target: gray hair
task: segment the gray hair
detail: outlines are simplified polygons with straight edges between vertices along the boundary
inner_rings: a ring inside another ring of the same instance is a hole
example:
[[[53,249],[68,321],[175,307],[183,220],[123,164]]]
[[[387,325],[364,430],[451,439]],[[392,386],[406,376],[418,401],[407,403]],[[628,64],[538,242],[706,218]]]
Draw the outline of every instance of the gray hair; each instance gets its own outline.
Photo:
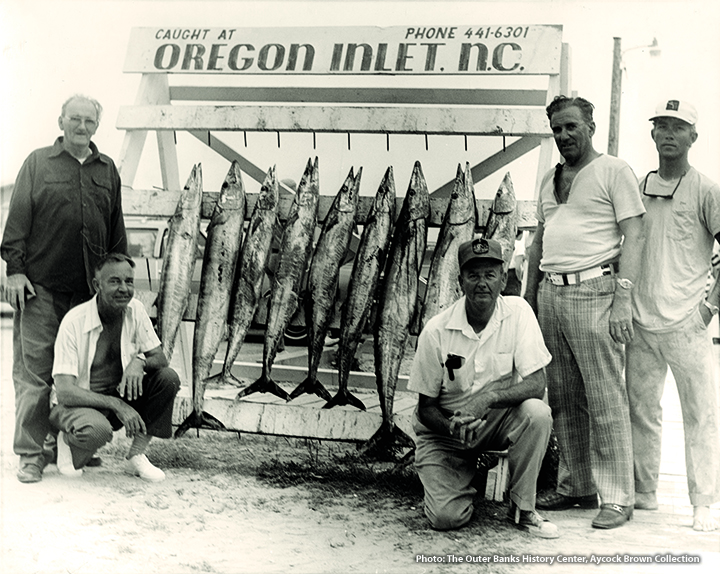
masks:
[[[100,103],[96,100],[92,98],[82,94],[75,94],[69,98],[63,103],[61,111],[61,115],[65,116],[66,111],[67,107],[71,102],[75,100],[79,100],[86,101],[92,104],[96,111],[96,117],[98,124],[102,114],[103,109]]]
[[[553,101],[547,106],[546,111],[548,119],[552,121],[552,115],[556,112],[560,111],[569,107],[577,107],[580,111],[585,122],[589,123],[593,122],[593,113],[594,107],[592,103],[581,97],[574,97],[570,98],[563,95],[555,97]]]

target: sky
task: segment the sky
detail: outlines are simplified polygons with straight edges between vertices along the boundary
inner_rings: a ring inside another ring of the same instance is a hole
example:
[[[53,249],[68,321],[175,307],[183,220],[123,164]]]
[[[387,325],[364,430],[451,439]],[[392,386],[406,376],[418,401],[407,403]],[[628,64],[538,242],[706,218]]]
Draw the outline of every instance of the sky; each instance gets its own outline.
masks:
[[[571,89],[595,104],[595,148],[604,153],[607,148],[613,37],[622,37],[624,71],[619,154],[641,176],[656,166],[656,155],[650,136],[649,118],[659,100],[685,99],[694,103],[699,110],[698,139],[690,154],[692,164],[717,182],[720,178],[720,61],[720,3],[700,0],[636,2],[538,0],[531,2],[420,2],[314,2],[301,0],[281,2],[145,1],[0,0],[0,39],[2,46],[0,65],[0,184],[12,183],[29,151],[51,144],[60,133],[56,123],[62,102],[75,92],[94,96],[105,108],[95,141],[103,152],[118,160],[124,133],[114,127],[120,107],[134,103],[141,75],[122,73],[131,28],[139,26],[187,27],[384,26],[480,24],[562,24],[564,42],[571,44]],[[281,178],[299,179],[308,156],[321,156],[321,193],[335,194],[350,167],[364,166],[362,194],[374,194],[387,165],[394,165],[398,194],[403,194],[415,159],[421,160],[430,190],[453,178],[458,164],[467,161],[473,165],[502,148],[501,138],[471,138],[467,153],[461,137],[430,136],[427,150],[422,136],[393,136],[389,153],[383,136],[353,136],[350,151],[344,135],[318,134],[316,150],[309,134],[283,134],[278,149],[275,134],[249,133],[247,149],[238,134],[219,134],[262,169],[276,163]],[[194,163],[202,161],[206,190],[218,190],[229,164],[189,135],[178,135],[178,159],[181,183],[185,181]],[[536,151],[509,166],[520,199],[533,198],[538,155]],[[143,190],[162,186],[154,138],[149,137],[133,187]],[[492,197],[504,174],[503,169],[475,187],[479,197]],[[246,78],[238,81],[275,83],[279,85],[295,85],[285,78],[271,80]],[[662,54],[653,58],[645,47],[656,38]],[[441,81],[468,88],[463,79],[445,79]],[[416,79],[407,84],[423,86],[435,80]],[[257,191],[259,185],[247,179],[248,191]]]

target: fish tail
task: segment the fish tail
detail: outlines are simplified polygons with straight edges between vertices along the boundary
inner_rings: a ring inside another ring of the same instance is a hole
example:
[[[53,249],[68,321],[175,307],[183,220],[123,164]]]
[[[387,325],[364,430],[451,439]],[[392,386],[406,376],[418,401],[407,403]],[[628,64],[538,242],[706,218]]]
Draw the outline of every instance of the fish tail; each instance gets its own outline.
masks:
[[[329,409],[338,406],[350,405],[363,411],[367,411],[363,402],[361,401],[346,389],[341,389],[333,398],[329,400],[327,404],[322,407],[324,409]]]
[[[290,400],[296,398],[305,393],[311,394],[315,394],[324,400],[329,401],[333,398],[332,397],[322,384],[314,377],[308,376],[303,382],[294,389],[290,395]]]
[[[291,399],[285,390],[284,390],[268,376],[264,374],[257,380],[248,386],[242,389],[238,394],[235,399],[236,400],[256,392],[271,393],[287,401]]]
[[[226,428],[222,422],[212,415],[203,411],[199,414],[193,411],[177,429],[174,435],[175,438],[180,438],[191,428],[204,428],[212,430],[226,430]]]
[[[404,448],[414,448],[414,441],[403,431],[392,422],[383,420],[381,426],[371,438],[363,445],[359,449],[361,455],[368,456],[379,460],[390,461],[396,461]]]

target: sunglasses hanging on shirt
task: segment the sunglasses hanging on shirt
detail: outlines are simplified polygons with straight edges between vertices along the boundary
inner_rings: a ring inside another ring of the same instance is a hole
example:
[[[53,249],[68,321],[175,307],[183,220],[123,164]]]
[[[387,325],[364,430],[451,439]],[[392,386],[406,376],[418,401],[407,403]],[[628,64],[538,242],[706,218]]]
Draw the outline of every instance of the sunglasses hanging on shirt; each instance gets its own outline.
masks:
[[[678,188],[686,172],[681,175],[673,191],[669,194],[653,194],[647,192],[647,186],[648,180],[652,174],[657,174],[659,170],[654,170],[649,172],[644,180],[642,192],[644,196],[655,198],[672,199]]]

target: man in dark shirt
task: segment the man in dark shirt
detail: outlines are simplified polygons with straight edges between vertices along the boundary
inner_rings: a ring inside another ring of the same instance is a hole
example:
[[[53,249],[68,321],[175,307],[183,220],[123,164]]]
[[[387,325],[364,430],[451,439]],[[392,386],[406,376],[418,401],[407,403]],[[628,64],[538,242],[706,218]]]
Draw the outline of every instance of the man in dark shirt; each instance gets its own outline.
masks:
[[[3,287],[4,298],[15,309],[13,375],[16,398],[16,423],[13,451],[21,458],[18,479],[22,482],[41,481],[43,469],[55,454],[44,443],[49,431],[49,400],[52,381],[53,347],[60,322],[67,311],[92,296],[93,269],[98,260],[109,251],[127,253],[127,244],[122,212],[120,178],[113,161],[99,151],[91,139],[97,129],[102,109],[99,103],[84,96],[72,96],[63,106],[58,122],[63,134],[53,145],[33,151],[23,165],[14,186],[0,252],[7,265],[7,278]]]

